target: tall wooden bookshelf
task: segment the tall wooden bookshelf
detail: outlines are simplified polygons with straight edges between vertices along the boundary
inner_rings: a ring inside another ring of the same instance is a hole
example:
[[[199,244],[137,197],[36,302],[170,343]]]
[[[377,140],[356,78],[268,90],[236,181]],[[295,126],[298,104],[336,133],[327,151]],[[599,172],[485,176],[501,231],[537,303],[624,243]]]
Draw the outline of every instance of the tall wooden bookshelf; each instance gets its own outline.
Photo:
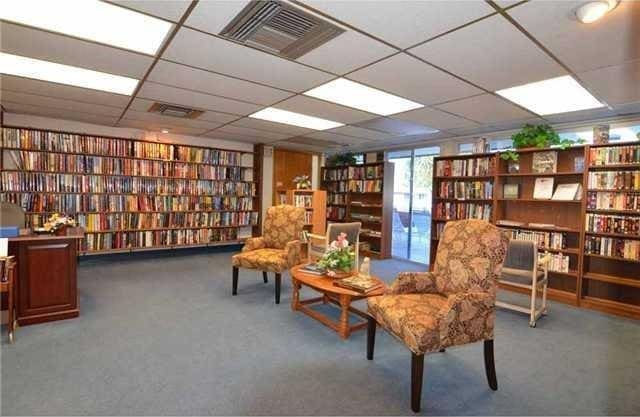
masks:
[[[161,143],[135,139],[98,136],[88,134],[6,126],[2,130],[0,200],[18,203],[26,210],[28,227],[39,226],[54,212],[72,215],[86,231],[82,255],[203,246],[238,244],[259,230],[260,201],[258,197],[261,169],[254,152],[228,150],[187,145]]]
[[[555,172],[543,173],[533,172],[533,154],[546,150],[537,149],[519,150],[519,172],[510,172],[508,162],[501,159],[499,154],[477,154],[434,158],[434,189],[433,204],[431,266],[434,261],[439,237],[446,221],[461,218],[484,218],[501,227],[512,231],[512,238],[536,240],[541,251],[549,252],[554,258],[554,270],[549,272],[549,298],[566,303],[639,319],[640,315],[640,247],[640,239],[640,143],[579,146],[563,150],[557,148],[557,164]],[[542,200],[532,198],[536,179],[545,177],[554,179],[554,189],[561,184],[582,184],[582,196],[573,200]],[[624,255],[620,252],[604,255],[589,246],[592,238],[610,238],[639,243],[629,245]],[[596,159],[598,150],[635,149],[635,159],[623,163]],[[490,168],[487,172],[463,171],[443,171],[444,167],[458,164],[458,168],[480,158],[490,158]],[[610,232],[595,231],[589,224],[589,214],[616,216],[601,221],[623,229]],[[594,173],[625,172],[627,176],[605,187],[599,186],[592,177]],[[519,198],[505,198],[503,191],[506,184],[519,185]],[[490,214],[472,209],[472,203],[490,207]],[[635,219],[619,227],[620,217]],[[617,208],[601,208],[604,200],[608,204],[618,204]],[[503,288],[515,291],[523,290],[504,284]],[[637,173],[633,181],[631,173]],[[600,204],[596,199],[600,193]]]
[[[305,208],[305,223],[304,227],[307,231],[315,234],[324,235],[326,231],[326,191],[322,190],[305,190],[293,189],[287,191],[286,203],[299,207]]]
[[[359,164],[323,167],[321,172],[322,186],[327,192],[327,221],[334,222],[362,222],[362,229],[360,236],[360,243],[366,242],[369,249],[360,251],[362,255],[382,259],[391,257],[391,236],[393,193],[393,164],[381,161]]]

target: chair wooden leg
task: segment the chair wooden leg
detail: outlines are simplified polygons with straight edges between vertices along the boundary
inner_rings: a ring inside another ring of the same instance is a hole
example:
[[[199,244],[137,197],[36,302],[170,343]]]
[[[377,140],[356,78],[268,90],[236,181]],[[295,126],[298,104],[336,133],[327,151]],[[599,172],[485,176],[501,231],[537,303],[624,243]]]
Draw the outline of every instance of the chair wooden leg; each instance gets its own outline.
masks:
[[[268,283],[268,273],[265,271],[263,271],[263,279],[264,283]]]
[[[237,295],[238,277],[238,268],[234,266],[232,270],[232,295]]]
[[[376,332],[377,324],[373,317],[369,316],[367,319],[367,360],[373,360],[374,355],[375,341]]]
[[[424,359],[424,355],[418,355],[412,352],[411,379],[411,409],[415,412],[419,412],[420,410],[423,377]]]
[[[444,353],[447,351],[445,350],[447,349],[443,348],[439,350],[440,353]]]
[[[486,374],[489,386],[494,391],[498,389],[494,358],[494,345],[493,340],[484,340],[484,357]]]
[[[276,272],[275,277],[275,303],[278,304],[280,303],[281,282],[281,274]]]

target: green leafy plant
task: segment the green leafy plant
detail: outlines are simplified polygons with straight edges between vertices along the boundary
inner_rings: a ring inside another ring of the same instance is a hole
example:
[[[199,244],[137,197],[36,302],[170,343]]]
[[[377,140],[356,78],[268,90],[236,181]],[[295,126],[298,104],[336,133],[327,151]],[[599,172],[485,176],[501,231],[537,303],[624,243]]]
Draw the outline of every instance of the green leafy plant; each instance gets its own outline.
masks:
[[[529,148],[533,147],[540,148],[547,148],[551,146],[558,146],[563,150],[575,143],[582,143],[585,141],[581,139],[575,142],[568,139],[562,139],[552,127],[546,124],[542,125],[537,125],[525,124],[525,126],[517,133],[512,136],[513,146],[516,149]],[[508,160],[518,161],[519,155],[515,150],[508,150],[501,153],[501,159]]]
[[[335,154],[327,158],[327,165],[329,166],[352,165],[356,163],[356,158],[354,153],[348,152],[349,153]]]

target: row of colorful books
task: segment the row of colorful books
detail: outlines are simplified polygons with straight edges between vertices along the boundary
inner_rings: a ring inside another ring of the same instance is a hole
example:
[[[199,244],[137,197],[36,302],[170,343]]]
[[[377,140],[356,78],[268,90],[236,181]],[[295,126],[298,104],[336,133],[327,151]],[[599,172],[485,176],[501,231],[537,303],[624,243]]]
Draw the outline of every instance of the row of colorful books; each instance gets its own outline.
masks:
[[[622,258],[636,261],[640,260],[640,240],[635,240],[615,238],[591,236],[587,236],[585,239],[585,253],[606,256]]]
[[[640,193],[595,192],[589,192],[587,198],[587,209],[613,210],[640,210]]]
[[[551,254],[547,254],[540,252],[539,257],[540,259],[547,255],[550,257],[550,260],[547,267],[548,271],[563,272],[569,272],[570,268],[570,258],[568,255],[564,255],[560,253]]]
[[[459,202],[440,202],[435,205],[435,211],[433,216],[438,219],[450,220],[469,219],[479,219],[489,221],[491,218],[492,206],[489,204],[463,203]]]
[[[634,145],[593,148],[590,149],[590,160],[592,166],[600,166],[614,164],[640,164],[640,145]]]
[[[346,208],[342,207],[330,206],[332,207],[327,207],[326,212],[326,214],[327,218],[334,219],[344,219],[346,215]]]
[[[442,177],[447,176],[481,176],[492,175],[494,171],[494,161],[492,157],[480,157],[478,158],[471,158],[448,160],[440,160],[436,162],[436,176]]]
[[[311,211],[305,211],[304,222],[304,223],[308,225],[313,223],[313,212]]]
[[[349,192],[382,192],[383,181],[381,180],[348,180],[348,188]]]
[[[189,180],[136,177],[111,177],[91,175],[56,174],[16,172],[3,172],[1,184],[3,191],[58,192],[111,193],[181,194],[189,194],[200,195],[204,194],[223,195],[230,194],[240,196],[254,196],[256,189],[256,184],[252,182],[230,182],[210,180]]]
[[[443,181],[439,183],[438,196],[442,198],[471,199],[491,199],[493,194],[493,183],[488,181]]]
[[[511,235],[511,239],[517,240],[534,241],[539,247],[543,248],[560,250],[567,248],[567,237],[565,233],[555,232],[547,232],[516,229],[510,229]]]
[[[232,180],[252,180],[253,174],[250,169],[236,166],[221,166],[150,160],[130,159],[94,156],[22,151],[23,152],[10,151],[9,155],[14,159],[18,169],[29,171],[40,171],[85,174],[93,174],[131,176],[146,176],[193,179]]]
[[[345,194],[341,194],[329,193],[327,196],[327,203],[330,204],[346,204],[346,196]]]
[[[14,193],[0,193],[0,201],[5,201],[20,205],[27,212],[56,212],[60,213],[99,212],[109,211],[114,212],[121,212],[130,211],[134,212],[173,211],[201,211],[212,210],[253,211],[253,198],[249,197],[223,196],[162,196],[140,195],[110,195],[54,194]]]
[[[293,204],[294,202],[294,206],[298,207],[311,208],[313,207],[313,196],[311,195],[299,194],[295,194]]]
[[[346,180],[349,178],[348,173],[348,167],[337,167],[335,168],[328,168],[323,170],[323,181],[333,181]]]
[[[3,146],[9,148],[88,154],[170,160],[220,165],[247,165],[248,160],[252,159],[252,155],[248,153],[187,146],[122,139],[109,138],[86,135],[73,134],[26,129],[3,128]],[[248,154],[248,159],[242,156]]]
[[[196,229],[174,230],[152,231],[128,232],[98,233],[87,233],[83,242],[83,250],[88,251],[97,251],[117,249],[130,249],[143,248],[162,247],[178,245],[205,244],[219,242],[234,241],[238,239],[238,234],[237,229],[233,228],[227,229]]]
[[[591,172],[589,173],[588,184],[589,188],[604,189],[640,190],[640,170],[635,170],[633,171],[613,171]]]
[[[375,179],[383,177],[383,165],[375,165],[371,166],[348,167],[348,178],[357,180],[364,179]]]
[[[615,215],[605,215],[590,213],[585,216],[586,230],[590,232],[604,233],[628,234],[640,237],[640,212],[637,216]]]

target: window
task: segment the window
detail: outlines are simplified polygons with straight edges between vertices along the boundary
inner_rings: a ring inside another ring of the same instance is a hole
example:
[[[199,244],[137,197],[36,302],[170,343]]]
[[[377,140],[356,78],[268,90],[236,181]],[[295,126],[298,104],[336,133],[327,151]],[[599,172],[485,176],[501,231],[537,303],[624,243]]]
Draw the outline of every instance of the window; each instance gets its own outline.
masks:
[[[613,125],[610,130],[610,142],[621,142],[632,141],[640,139],[638,136],[640,133],[640,124],[635,123],[626,126],[622,125],[617,126]],[[561,138],[570,140],[576,142],[581,139],[587,144],[593,143],[593,129],[584,129],[576,132],[563,132],[559,133]]]
[[[461,143],[459,144],[458,145],[458,154],[460,155],[471,154],[473,151],[473,143]]]
[[[495,139],[490,141],[489,143],[490,147],[489,148],[491,152],[501,151],[504,150],[511,149],[513,146],[513,141],[509,138],[504,138],[502,139]]]

